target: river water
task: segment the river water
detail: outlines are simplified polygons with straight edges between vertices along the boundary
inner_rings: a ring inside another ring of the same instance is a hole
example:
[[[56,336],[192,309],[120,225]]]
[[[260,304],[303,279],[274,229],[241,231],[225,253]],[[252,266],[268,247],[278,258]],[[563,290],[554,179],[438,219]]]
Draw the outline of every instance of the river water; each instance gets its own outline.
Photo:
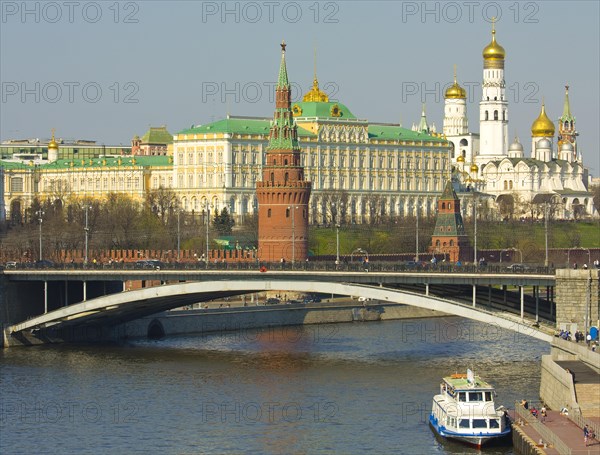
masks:
[[[66,346],[60,345],[7,349],[0,352],[0,453],[7,454],[321,454],[447,454],[480,453],[466,446],[436,439],[427,423],[433,395],[438,392],[441,376],[472,369],[497,387],[497,404],[511,405],[522,398],[538,400],[541,356],[550,352],[547,344],[479,323],[451,317],[441,318],[280,328],[168,338],[160,341],[135,340],[123,345]],[[513,454],[510,444],[483,449],[488,454]]]

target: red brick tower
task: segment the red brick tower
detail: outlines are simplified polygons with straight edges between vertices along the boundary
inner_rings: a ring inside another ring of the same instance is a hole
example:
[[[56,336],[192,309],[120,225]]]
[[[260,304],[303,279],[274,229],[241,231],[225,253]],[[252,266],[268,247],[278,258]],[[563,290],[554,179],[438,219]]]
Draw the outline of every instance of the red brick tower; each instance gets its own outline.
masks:
[[[464,229],[463,220],[460,211],[460,201],[453,188],[451,181],[448,181],[444,190],[438,202],[438,213],[435,227],[429,252],[433,254],[447,254],[449,262],[456,262],[460,260],[464,263],[472,260],[473,251]]]
[[[276,91],[276,108],[271,126],[269,139],[263,167],[263,177],[261,182],[257,182],[256,192],[259,205],[258,222],[258,256],[261,261],[279,261],[283,258],[287,261],[304,261],[308,256],[308,204],[312,185],[304,179],[304,170],[300,163],[300,150],[297,133],[297,127],[294,121],[291,106],[291,88],[288,78],[285,57],[285,43],[281,43],[282,55]]]

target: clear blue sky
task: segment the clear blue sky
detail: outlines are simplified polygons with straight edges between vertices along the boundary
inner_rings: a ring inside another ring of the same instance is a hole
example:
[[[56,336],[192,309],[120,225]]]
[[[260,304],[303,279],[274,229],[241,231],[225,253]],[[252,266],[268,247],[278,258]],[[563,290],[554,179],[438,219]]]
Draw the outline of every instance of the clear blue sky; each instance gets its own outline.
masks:
[[[269,83],[276,81],[282,39],[286,40],[289,78],[304,92],[311,87],[313,71],[313,51],[316,44],[319,84],[360,118],[385,122],[400,122],[408,128],[419,119],[422,100],[427,104],[428,119],[441,129],[443,114],[443,87],[452,81],[453,65],[457,63],[459,83],[472,87],[469,100],[470,130],[478,131],[478,105],[482,75],[482,49],[490,42],[491,17],[498,14],[497,40],[507,51],[505,74],[509,103],[509,135],[518,134],[529,152],[531,122],[537,117],[544,96],[549,116],[555,121],[562,113],[565,83],[569,83],[572,112],[576,117],[585,164],[598,176],[600,169],[599,140],[599,28],[600,14],[598,1],[482,2],[183,2],[43,2],[1,1],[0,36],[0,79],[3,85],[0,112],[0,139],[49,137],[51,128],[56,128],[58,137],[94,139],[107,144],[128,144],[135,134],[143,134],[150,125],[167,125],[171,133],[230,114],[271,116],[274,108]]]

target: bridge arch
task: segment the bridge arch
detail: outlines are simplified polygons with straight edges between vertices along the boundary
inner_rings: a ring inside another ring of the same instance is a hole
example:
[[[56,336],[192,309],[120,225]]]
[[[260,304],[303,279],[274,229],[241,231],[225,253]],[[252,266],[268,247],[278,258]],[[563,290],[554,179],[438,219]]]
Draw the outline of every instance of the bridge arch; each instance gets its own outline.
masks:
[[[551,343],[553,336],[535,328],[513,316],[501,314],[449,300],[380,286],[332,282],[293,280],[288,277],[275,277],[271,279],[263,280],[225,280],[206,282],[191,282],[166,285],[119,293],[90,300],[58,309],[9,327],[6,334],[8,335],[25,330],[64,325],[132,320],[159,312],[221,297],[275,290],[285,290],[291,292],[320,293],[370,298],[386,303],[398,303],[438,311],[489,324],[536,338]]]

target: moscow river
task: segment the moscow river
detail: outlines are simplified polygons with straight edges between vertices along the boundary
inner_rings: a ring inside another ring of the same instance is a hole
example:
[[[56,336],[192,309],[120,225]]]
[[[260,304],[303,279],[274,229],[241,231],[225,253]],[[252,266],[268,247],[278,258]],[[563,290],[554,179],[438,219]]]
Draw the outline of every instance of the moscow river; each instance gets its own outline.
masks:
[[[279,328],[170,338],[159,341],[133,340],[124,345],[47,346],[4,349],[0,354],[0,454],[350,454],[445,454],[480,453],[464,445],[437,440],[426,422],[433,397],[439,391],[440,377],[470,368],[497,387],[497,403],[513,407],[516,399],[538,400],[541,356],[550,352],[548,344],[487,325],[458,318],[440,318]],[[482,450],[487,454],[513,454],[509,443]]]

